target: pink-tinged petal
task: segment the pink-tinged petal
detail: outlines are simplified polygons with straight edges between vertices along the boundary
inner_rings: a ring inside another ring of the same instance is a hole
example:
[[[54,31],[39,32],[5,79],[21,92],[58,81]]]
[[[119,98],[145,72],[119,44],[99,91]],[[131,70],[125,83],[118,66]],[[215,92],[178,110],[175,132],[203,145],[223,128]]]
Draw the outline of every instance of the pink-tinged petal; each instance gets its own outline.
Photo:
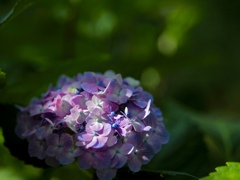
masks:
[[[122,127],[124,127],[128,125],[129,123],[129,118],[125,118],[121,120],[120,125]]]
[[[102,170],[97,170],[96,173],[98,177],[102,180],[112,180],[116,175],[117,170],[115,169],[104,169]]]
[[[116,136],[111,136],[113,137],[108,138],[107,146],[110,147],[116,144],[118,139],[117,138]]]
[[[132,152],[134,148],[135,147],[131,144],[129,143],[125,143],[121,146],[120,151],[121,153],[125,155],[129,155],[131,152],[132,154]]]
[[[102,130],[103,126],[103,124],[98,122],[94,122],[93,126],[92,124],[92,128],[94,131],[98,131]]]
[[[106,136],[110,134],[108,133],[110,133],[112,129],[110,124],[104,124],[103,132],[101,134],[102,136]]]
[[[95,146],[98,141],[98,138],[94,136],[92,139],[92,140],[88,145],[87,143],[86,148],[91,148],[89,147]]]
[[[132,155],[128,160],[127,163],[129,168],[132,172],[136,172],[140,171],[142,163],[141,162],[136,155]]]
[[[72,118],[72,119],[77,120],[77,119],[79,116],[80,108],[79,110],[79,105],[75,105],[72,109],[70,109],[71,114],[70,114]]]
[[[108,139],[108,137],[100,137],[98,138],[97,139],[97,144],[93,146],[94,148],[99,149],[97,148],[102,148],[106,143]]]
[[[72,97],[72,103],[73,101],[74,105],[78,105],[80,107],[78,108],[85,109],[86,109],[86,103],[85,105],[86,101],[86,98],[82,95],[76,95]]]
[[[57,99],[56,106],[56,115],[60,117],[66,116],[65,115],[70,113],[71,106],[68,101],[63,100],[59,99]]]
[[[82,124],[86,119],[87,115],[83,114],[85,113],[81,111],[79,116],[77,120],[76,121],[77,124]]]
[[[122,128],[120,128],[121,132],[120,133],[121,136],[125,137],[130,130],[131,132],[132,127],[132,124],[128,124],[128,125]]]
[[[87,134],[82,134],[78,136],[78,140],[83,141],[91,141],[93,137],[93,134],[85,133]]]

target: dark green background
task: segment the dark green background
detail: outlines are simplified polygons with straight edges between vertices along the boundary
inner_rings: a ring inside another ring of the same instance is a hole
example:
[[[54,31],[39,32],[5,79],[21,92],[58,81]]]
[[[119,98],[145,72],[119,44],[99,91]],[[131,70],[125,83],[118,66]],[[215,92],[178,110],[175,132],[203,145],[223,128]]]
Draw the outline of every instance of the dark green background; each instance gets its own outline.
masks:
[[[207,1],[197,0],[120,0],[22,0],[16,5],[16,0],[0,0],[0,58],[0,69],[6,73],[6,85],[1,90],[0,102],[2,107],[8,105],[13,106],[17,104],[26,106],[32,97],[39,96],[46,91],[49,84],[55,84],[60,74],[65,74],[71,77],[77,74],[87,71],[104,72],[111,69],[125,77],[130,76],[141,81],[143,88],[153,94],[155,104],[162,110],[166,126],[171,135],[170,141],[153,159],[150,164],[142,167],[147,170],[163,170],[185,172],[198,177],[202,177],[213,171],[216,166],[224,165],[228,161],[240,161],[240,108],[240,60],[240,20],[239,1],[211,0]],[[0,136],[0,176],[10,180],[43,179],[59,180],[68,178],[79,179],[90,179],[86,172],[78,169],[76,164],[62,168],[50,169],[35,168],[10,155],[7,148],[3,146],[4,137]],[[14,120],[9,120],[7,115],[12,113],[11,110],[3,112],[4,116],[0,119],[3,131],[14,128]],[[182,179],[182,176],[163,175],[165,179]],[[6,22],[3,17],[8,17]]]

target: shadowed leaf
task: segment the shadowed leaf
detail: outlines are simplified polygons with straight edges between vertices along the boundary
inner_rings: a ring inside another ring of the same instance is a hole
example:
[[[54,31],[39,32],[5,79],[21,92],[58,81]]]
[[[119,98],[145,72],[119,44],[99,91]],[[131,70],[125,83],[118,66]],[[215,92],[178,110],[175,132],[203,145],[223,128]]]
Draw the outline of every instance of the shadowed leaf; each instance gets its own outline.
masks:
[[[9,21],[15,17],[27,8],[33,4],[34,0],[20,0],[18,1],[17,1],[13,7],[8,13],[1,17],[0,18],[0,28],[1,28]]]

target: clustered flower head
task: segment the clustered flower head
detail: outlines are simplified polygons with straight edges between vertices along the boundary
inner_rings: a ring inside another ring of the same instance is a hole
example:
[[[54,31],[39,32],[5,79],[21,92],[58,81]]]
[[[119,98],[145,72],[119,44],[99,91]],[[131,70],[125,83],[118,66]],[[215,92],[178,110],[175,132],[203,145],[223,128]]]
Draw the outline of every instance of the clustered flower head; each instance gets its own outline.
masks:
[[[49,166],[67,165],[73,163],[76,159],[80,168],[85,169],[93,168],[100,179],[104,180],[113,179],[116,175],[117,169],[127,165],[132,172],[136,172],[140,170],[142,165],[148,163],[155,154],[159,152],[163,144],[167,143],[169,138],[169,134],[164,126],[161,111],[153,103],[153,98],[151,94],[143,90],[138,81],[129,77],[123,79],[120,74],[116,74],[112,71],[108,71],[103,74],[91,72],[87,72],[80,74],[73,78],[62,75],[59,79],[56,87],[49,87],[48,91],[39,99],[34,98],[26,108],[18,107],[21,111],[17,119],[16,132],[20,138],[25,139],[29,142],[28,149],[29,155],[45,161]]]

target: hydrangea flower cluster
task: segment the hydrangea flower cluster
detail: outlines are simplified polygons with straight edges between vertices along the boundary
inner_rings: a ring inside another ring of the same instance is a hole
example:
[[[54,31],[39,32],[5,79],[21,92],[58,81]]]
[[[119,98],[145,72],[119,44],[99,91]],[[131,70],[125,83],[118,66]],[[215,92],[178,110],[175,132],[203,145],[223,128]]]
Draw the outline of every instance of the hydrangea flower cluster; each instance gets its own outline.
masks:
[[[28,150],[30,157],[36,157],[41,160],[45,160],[46,164],[51,166],[66,165],[72,163],[77,159],[80,168],[84,169],[95,168],[98,178],[105,180],[114,178],[118,169],[127,165],[132,172],[136,172],[140,170],[142,165],[148,163],[155,154],[159,152],[163,144],[167,143],[169,138],[169,134],[164,125],[161,112],[153,103],[153,98],[151,94],[143,90],[138,81],[130,77],[123,79],[120,74],[116,74],[112,71],[108,71],[103,74],[91,72],[87,72],[80,74],[73,78],[62,75],[59,79],[56,87],[49,87],[48,91],[39,99],[33,98],[28,107],[18,107],[21,111],[17,119],[16,132],[20,138],[25,139],[29,142]]]

